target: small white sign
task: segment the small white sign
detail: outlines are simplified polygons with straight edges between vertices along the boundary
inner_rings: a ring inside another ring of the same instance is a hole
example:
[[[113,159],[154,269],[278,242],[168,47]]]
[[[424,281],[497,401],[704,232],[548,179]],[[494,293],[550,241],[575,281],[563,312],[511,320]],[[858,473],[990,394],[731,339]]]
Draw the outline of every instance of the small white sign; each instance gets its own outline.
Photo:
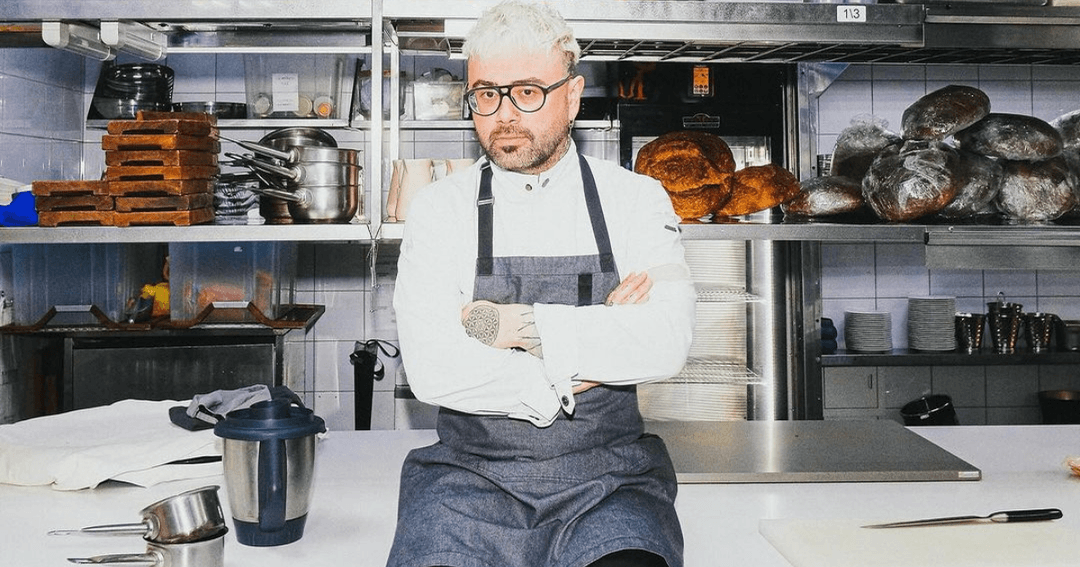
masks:
[[[299,83],[298,74],[294,73],[272,73],[272,82],[273,112],[294,112],[299,110]]]
[[[863,5],[852,4],[837,5],[837,22],[844,23],[866,23],[866,17],[867,7]]]

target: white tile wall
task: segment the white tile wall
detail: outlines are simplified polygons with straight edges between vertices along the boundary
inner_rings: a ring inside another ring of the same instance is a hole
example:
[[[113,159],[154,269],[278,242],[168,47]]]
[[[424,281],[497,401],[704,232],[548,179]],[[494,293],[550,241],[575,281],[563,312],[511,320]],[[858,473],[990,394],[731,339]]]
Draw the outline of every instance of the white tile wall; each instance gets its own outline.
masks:
[[[824,244],[822,250],[822,314],[835,322],[842,349],[844,310],[888,310],[892,315],[893,348],[907,349],[907,297],[927,294],[955,296],[959,311],[980,312],[1002,292],[1008,300],[1023,304],[1026,311],[1047,311],[1068,319],[1080,319],[1080,269],[1064,271],[956,270],[927,269],[922,256],[922,244]],[[922,95],[949,84],[965,84],[983,89],[990,97],[992,111],[1033,115],[1048,121],[1080,107],[1080,70],[1070,67],[923,65],[852,65],[820,95],[817,128],[819,153],[830,153],[837,136],[858,114],[868,114],[886,121],[890,130],[898,133],[903,110]],[[876,408],[827,408],[826,415],[837,418],[877,418],[900,419],[897,409],[905,402],[930,393],[946,393],[952,397],[962,424],[1039,423],[1037,392],[1042,389],[1080,389],[1080,374],[1074,366],[957,367],[953,366],[926,368],[877,368],[878,398]]]

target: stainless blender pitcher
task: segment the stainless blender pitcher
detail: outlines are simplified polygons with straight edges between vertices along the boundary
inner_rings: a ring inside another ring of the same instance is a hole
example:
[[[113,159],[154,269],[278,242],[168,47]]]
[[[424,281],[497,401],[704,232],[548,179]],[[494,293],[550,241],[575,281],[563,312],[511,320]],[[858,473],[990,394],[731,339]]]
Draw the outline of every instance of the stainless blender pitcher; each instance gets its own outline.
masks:
[[[225,482],[237,539],[242,544],[252,546],[273,546],[291,543],[302,537],[311,498],[316,440],[316,435],[326,431],[324,420],[305,407],[294,405],[289,399],[274,398],[228,414],[214,429],[215,434],[224,439],[223,456]]]

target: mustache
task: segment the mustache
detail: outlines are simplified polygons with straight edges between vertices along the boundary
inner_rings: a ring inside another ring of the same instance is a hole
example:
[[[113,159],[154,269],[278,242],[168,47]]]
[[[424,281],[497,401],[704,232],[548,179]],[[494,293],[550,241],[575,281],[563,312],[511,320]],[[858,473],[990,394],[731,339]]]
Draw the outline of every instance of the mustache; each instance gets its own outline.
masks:
[[[505,126],[500,126],[491,131],[490,136],[492,139],[503,136],[520,137],[525,137],[531,141],[534,137],[532,133],[527,129],[512,125],[507,125]]]

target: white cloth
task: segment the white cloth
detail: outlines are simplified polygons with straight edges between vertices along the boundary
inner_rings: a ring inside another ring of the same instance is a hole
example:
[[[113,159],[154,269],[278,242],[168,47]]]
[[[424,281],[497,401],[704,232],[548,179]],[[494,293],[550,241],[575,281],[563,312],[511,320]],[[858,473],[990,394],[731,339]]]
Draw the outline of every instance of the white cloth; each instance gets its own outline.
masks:
[[[223,473],[221,462],[205,465],[166,465],[174,461],[222,454],[212,430],[192,432],[172,424],[168,414],[170,407],[178,405],[175,401],[124,400],[113,404],[31,419],[0,426],[0,482],[18,485],[48,485],[57,490],[75,490],[95,487],[108,479],[121,480],[142,485]]]
[[[664,379],[678,373],[685,361],[693,332],[695,295],[678,230],[679,220],[658,181],[623,169],[614,163],[588,158],[596,180],[620,279],[632,272],[650,271],[655,281],[648,302],[642,305],[602,306],[535,305],[536,323],[543,347],[543,360],[522,352],[490,348],[467,336],[460,322],[460,309],[472,300],[477,242],[476,198],[482,161],[464,171],[422,188],[411,205],[399,258],[394,302],[403,362],[411,389],[419,400],[464,412],[502,415],[529,420],[539,426],[549,425],[561,411],[573,412],[573,402],[564,408],[559,398],[569,396],[573,384],[585,380],[624,385]],[[495,256],[555,256],[595,254],[597,249],[584,199],[576,146],[554,168],[538,176],[518,174],[494,168],[493,182],[494,214],[493,251]]]

